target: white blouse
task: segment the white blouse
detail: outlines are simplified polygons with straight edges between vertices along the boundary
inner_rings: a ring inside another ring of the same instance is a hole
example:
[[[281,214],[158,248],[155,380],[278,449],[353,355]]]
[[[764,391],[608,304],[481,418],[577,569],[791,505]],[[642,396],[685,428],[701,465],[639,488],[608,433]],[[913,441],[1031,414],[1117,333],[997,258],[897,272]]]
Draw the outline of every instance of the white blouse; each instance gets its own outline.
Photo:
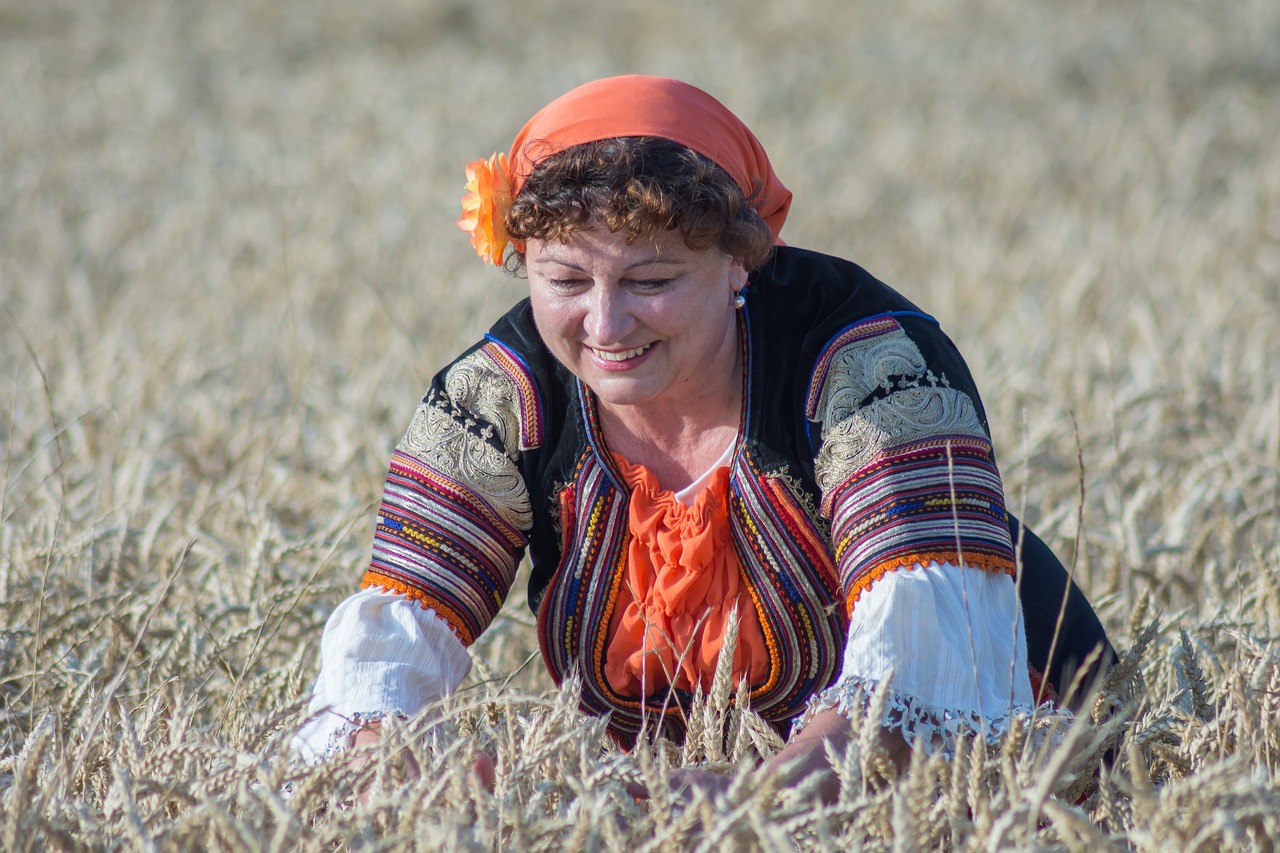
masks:
[[[996,734],[1006,730],[1011,716],[1030,713],[1034,706],[1022,613],[1012,576],[934,562],[888,573],[863,593],[852,612],[841,674],[834,685],[813,698],[802,722],[821,710],[835,706],[845,717],[860,712],[868,703],[871,690],[888,692],[883,726],[902,731],[908,738],[923,737],[926,751],[939,747],[949,751],[956,735],[972,733]]]
[[[925,749],[948,748],[957,733],[1003,731],[1011,715],[1031,712],[1033,704],[1022,615],[1012,577],[968,567],[932,563],[890,572],[861,594],[851,617],[841,675],[834,685],[813,698],[805,718],[832,706],[848,717],[862,712],[871,690],[888,691],[884,725],[911,738],[923,737]],[[350,746],[351,734],[364,722],[392,713],[410,716],[456,689],[471,668],[467,651],[443,619],[421,605],[395,593],[366,588],[342,602],[327,621],[321,644],[321,666],[306,722],[291,743],[302,757],[314,760]]]
[[[357,592],[340,603],[326,623],[321,642],[321,666],[305,722],[290,744],[306,760],[315,760],[350,746],[351,735],[364,723],[391,714],[410,716],[455,690],[471,669],[469,653],[446,622],[433,611],[399,594],[372,588]]]

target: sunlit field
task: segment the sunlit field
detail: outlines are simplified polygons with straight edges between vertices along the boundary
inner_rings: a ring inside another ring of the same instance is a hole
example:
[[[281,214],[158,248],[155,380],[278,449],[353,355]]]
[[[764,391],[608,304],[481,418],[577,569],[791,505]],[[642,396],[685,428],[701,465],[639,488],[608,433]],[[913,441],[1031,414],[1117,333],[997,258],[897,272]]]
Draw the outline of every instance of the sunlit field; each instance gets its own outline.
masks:
[[[648,3],[272,0],[189,3],[154,0],[0,1],[0,849],[917,850],[1273,850],[1280,838],[1280,104],[1280,3],[1155,2],[736,0]],[[868,723],[839,765],[841,801],[823,808],[809,790],[776,790],[750,771],[780,743],[718,683],[686,747],[620,753],[543,670],[522,581],[474,652],[475,669],[426,737],[423,719],[392,727],[380,760],[359,771],[339,762],[299,767],[284,748],[311,690],[323,621],[363,573],[386,463],[431,376],[522,295],[522,281],[481,266],[455,224],[466,162],[505,148],[530,112],[580,81],[631,70],[680,77],[714,93],[753,127],[796,197],[784,239],[854,259],[938,317],[973,369],[992,424],[1009,503],[1053,546],[1095,603],[1123,661],[1068,732],[1018,732],[991,747],[964,742],[951,760],[919,754],[902,777],[889,770]],[[681,806],[663,784],[663,769],[690,763],[740,777],[727,796]],[[481,749],[497,757],[496,787],[483,789],[466,769]],[[410,749],[426,772],[407,781],[392,750]],[[639,779],[655,797],[636,803],[624,787]]]

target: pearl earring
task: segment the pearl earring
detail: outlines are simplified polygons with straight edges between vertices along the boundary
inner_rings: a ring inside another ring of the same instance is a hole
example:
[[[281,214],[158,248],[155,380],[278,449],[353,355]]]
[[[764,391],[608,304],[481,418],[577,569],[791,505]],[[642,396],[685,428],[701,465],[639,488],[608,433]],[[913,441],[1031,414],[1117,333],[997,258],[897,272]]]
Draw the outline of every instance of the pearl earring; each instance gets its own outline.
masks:
[[[744,293],[741,291],[737,291],[732,299],[732,303],[735,309],[740,310],[744,308],[746,303],[746,299]]]

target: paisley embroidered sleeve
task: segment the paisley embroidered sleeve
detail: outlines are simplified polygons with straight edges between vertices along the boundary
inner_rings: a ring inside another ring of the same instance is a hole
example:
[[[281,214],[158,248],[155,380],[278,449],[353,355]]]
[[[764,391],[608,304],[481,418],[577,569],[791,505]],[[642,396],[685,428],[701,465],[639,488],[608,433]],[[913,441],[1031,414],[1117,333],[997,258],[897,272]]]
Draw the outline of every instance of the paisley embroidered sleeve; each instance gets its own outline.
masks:
[[[851,614],[861,594],[889,571],[936,563],[1012,573],[1014,565],[1001,484],[989,437],[974,397],[958,382],[954,386],[940,366],[931,365],[896,316],[878,316],[857,323],[841,331],[820,354],[809,390],[806,416],[821,427],[821,447],[815,459],[815,476],[823,497],[822,513],[832,521],[832,544],[845,595],[846,613]],[[956,355],[956,371],[968,386],[968,374]]]
[[[541,422],[536,389],[521,360],[504,346],[492,340],[463,357],[437,376],[392,457],[377,522],[372,561],[360,585],[398,592],[434,610],[447,621],[464,645],[470,645],[489,625],[508,594],[531,527],[530,495],[517,463],[520,453],[540,445]]]

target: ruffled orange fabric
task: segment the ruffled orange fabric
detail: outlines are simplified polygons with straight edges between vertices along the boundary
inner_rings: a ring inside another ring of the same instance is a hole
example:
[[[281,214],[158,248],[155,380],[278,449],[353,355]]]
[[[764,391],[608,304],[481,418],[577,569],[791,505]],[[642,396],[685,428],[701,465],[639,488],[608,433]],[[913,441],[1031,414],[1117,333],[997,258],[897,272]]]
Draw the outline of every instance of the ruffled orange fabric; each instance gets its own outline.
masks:
[[[691,506],[681,503],[670,490],[662,490],[648,469],[612,454],[621,474],[632,490],[628,522],[631,535],[626,575],[611,621],[604,675],[613,689],[621,695],[640,697],[668,685],[691,691],[700,684],[704,692],[710,689],[733,609],[737,606],[740,622],[732,670],[735,684],[744,677],[751,683],[760,683],[768,675],[769,657],[759,618],[730,539],[727,501],[729,468],[721,467]]]

